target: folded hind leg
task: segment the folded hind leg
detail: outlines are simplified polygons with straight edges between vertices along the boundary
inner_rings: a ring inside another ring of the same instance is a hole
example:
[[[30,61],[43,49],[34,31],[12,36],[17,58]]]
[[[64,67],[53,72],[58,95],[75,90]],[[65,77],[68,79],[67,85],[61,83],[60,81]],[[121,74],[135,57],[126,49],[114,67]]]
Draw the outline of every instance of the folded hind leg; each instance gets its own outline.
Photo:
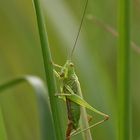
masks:
[[[78,131],[76,131],[71,134],[71,138],[73,136],[75,136],[81,133],[82,132],[87,131],[87,130],[99,125],[108,120],[108,118],[106,116],[104,119],[86,128],[77,132]]]
[[[66,132],[66,140],[70,140],[71,133],[73,129],[73,122],[69,120],[68,119],[68,124]]]

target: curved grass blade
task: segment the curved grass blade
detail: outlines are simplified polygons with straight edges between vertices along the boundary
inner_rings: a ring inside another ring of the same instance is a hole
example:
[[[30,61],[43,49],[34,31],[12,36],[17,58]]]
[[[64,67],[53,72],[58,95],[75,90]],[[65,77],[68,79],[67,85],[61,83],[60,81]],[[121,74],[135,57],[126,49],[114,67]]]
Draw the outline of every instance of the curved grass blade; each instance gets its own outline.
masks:
[[[3,94],[4,94],[4,90],[6,90],[10,88],[18,86],[18,85],[26,82],[27,83],[33,88],[36,98],[37,96],[38,109],[41,127],[41,140],[47,140],[49,138],[55,140],[54,130],[52,121],[51,116],[51,112],[49,106],[49,102],[47,98],[47,92],[45,87],[43,83],[38,77],[32,76],[22,76],[24,77],[20,77],[9,81],[1,85],[0,86],[0,93]],[[49,124],[49,128],[48,126]]]

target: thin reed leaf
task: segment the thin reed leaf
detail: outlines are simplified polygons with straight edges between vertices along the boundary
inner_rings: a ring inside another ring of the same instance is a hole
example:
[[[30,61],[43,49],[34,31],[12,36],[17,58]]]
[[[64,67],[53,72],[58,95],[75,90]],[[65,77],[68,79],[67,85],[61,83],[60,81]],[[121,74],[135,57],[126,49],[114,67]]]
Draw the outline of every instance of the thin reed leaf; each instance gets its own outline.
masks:
[[[130,20],[130,0],[119,0],[119,38],[118,57],[118,88],[119,104],[118,102],[119,108],[119,140],[130,140],[131,138],[131,111],[130,94],[129,75],[130,69],[129,65],[130,63]]]
[[[63,140],[63,135],[61,127],[60,110],[59,112],[60,107],[58,103],[58,99],[55,97],[56,89],[56,85],[54,76],[53,71],[52,61],[51,54],[49,47],[47,38],[47,34],[45,24],[44,18],[42,12],[41,6],[39,0],[35,0],[33,1],[36,14],[37,21],[39,33],[40,40],[42,52],[44,64],[45,71],[47,83],[48,90],[49,94],[50,102],[52,113],[52,115],[54,123],[56,136],[57,140]]]

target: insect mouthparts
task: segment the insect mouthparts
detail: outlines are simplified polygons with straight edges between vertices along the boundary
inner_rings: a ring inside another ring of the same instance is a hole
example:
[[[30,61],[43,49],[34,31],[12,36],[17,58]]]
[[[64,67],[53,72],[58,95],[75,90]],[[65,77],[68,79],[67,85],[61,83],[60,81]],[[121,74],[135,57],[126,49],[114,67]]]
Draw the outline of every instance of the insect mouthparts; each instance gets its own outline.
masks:
[[[60,75],[60,77],[64,77],[64,73],[62,72]]]
[[[72,63],[68,64],[72,67],[75,65]]]

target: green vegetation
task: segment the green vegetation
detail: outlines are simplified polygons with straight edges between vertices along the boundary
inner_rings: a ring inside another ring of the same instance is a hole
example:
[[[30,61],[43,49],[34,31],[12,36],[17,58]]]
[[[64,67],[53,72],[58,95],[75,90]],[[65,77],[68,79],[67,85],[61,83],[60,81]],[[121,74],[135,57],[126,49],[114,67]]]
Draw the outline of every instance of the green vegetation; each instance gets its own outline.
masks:
[[[59,112],[60,106],[58,104],[57,98],[55,97],[56,91],[57,93],[56,86],[53,71],[53,65],[50,63],[54,62],[52,61],[50,49],[48,45],[47,36],[47,32],[45,26],[44,15],[43,17],[41,6],[39,0],[34,0],[35,11],[36,13],[38,28],[39,32],[40,40],[42,51],[44,65],[46,78],[47,82],[50,100],[52,115],[56,132],[56,136],[57,140],[62,140],[63,138],[62,132],[61,129],[61,124]]]
[[[51,112],[50,114],[49,102],[47,98],[47,95],[46,90],[43,83],[42,82],[39,78],[31,76],[23,76],[25,77],[20,77],[7,82],[1,85],[0,84],[0,89],[1,93],[4,93],[4,91],[12,88],[12,87],[16,87],[20,84],[26,82],[33,88],[37,101],[37,107],[38,113],[41,132],[41,139],[43,140],[47,139],[49,134],[44,131],[45,130],[47,131],[48,129],[46,124],[47,124],[49,120],[50,122],[48,123],[52,125]],[[1,138],[4,139],[9,138],[8,133],[6,133],[6,130],[7,126],[5,126],[7,123],[7,114],[3,113],[6,111],[2,111],[2,108],[0,113],[1,125],[1,129],[4,131],[1,131]],[[51,133],[53,134],[50,135],[52,140],[53,138],[54,140],[53,131],[53,129],[51,128],[52,129]],[[43,111],[46,110],[47,112]],[[46,135],[47,133],[48,135]]]
[[[52,0],[40,1],[40,4],[35,0],[35,6],[31,0],[18,1],[20,0],[5,0],[0,2],[0,63],[0,127],[2,131],[0,133],[0,139],[5,140],[46,140],[64,140],[67,123],[67,115],[65,102],[53,96],[58,91],[59,81],[55,79],[52,69],[51,60],[61,65],[64,64],[73,46],[83,11],[85,0],[74,0],[64,1]],[[87,11],[79,38],[76,47],[73,58],[78,76],[80,81],[84,99],[92,106],[110,115],[110,120],[91,130],[92,138],[100,140],[127,140],[131,139],[131,129],[135,130],[132,139],[139,140],[140,136],[139,132],[140,128],[139,118],[140,116],[139,104],[140,78],[139,74],[140,68],[140,58],[139,21],[140,3],[136,0],[132,2],[124,0],[116,1],[109,0],[107,1],[95,1],[89,0]],[[44,81],[45,85],[48,89],[47,93],[43,83],[37,78],[41,84],[34,85],[34,79],[31,83],[28,78],[20,75],[33,75],[38,77]],[[88,112],[94,118],[90,123],[91,125],[102,118],[98,115],[88,111]],[[82,134],[72,137],[72,140],[82,140]],[[133,109],[132,116],[133,114],[132,127],[131,124],[131,104]],[[132,4],[133,6],[133,12],[129,11]],[[91,16],[96,17],[93,23]],[[40,13],[40,7],[43,14]],[[97,20],[102,21],[100,24]],[[130,42],[132,47],[130,48]],[[15,84],[9,84],[9,82]],[[10,79],[15,79],[10,81]],[[131,35],[130,33],[131,26]]]
[[[118,57],[118,83],[118,88],[119,102],[118,100],[119,106],[119,140],[131,140],[131,126],[131,104],[130,99],[131,101],[130,90],[130,1],[128,0],[120,0],[119,5],[119,38]]]

